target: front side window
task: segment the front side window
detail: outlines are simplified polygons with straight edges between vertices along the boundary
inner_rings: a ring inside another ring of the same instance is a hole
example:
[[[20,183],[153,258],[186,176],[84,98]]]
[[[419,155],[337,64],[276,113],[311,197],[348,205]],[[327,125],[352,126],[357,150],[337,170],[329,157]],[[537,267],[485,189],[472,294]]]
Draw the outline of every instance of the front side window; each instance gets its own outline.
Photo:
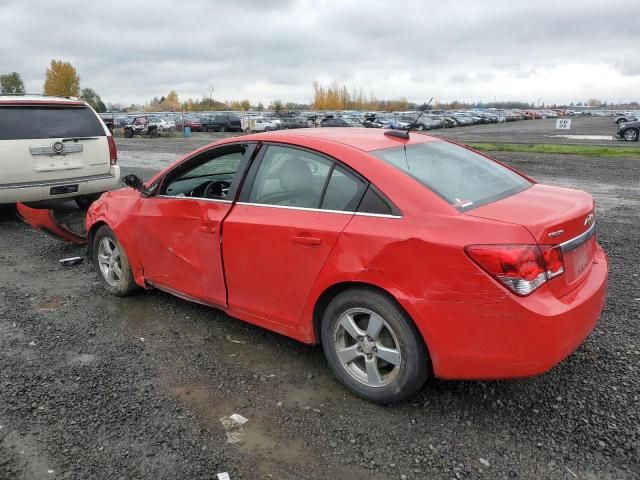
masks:
[[[465,148],[443,141],[430,141],[422,143],[379,150],[371,153],[376,157],[391,164],[416,179],[460,211],[464,211],[508,197],[528,188],[532,184],[521,176],[496,162]]]
[[[259,165],[254,181],[248,196],[248,202],[252,203],[309,208],[319,208],[325,184],[333,162],[325,158],[306,151],[288,147],[274,146],[269,146]]]
[[[227,194],[236,176],[237,171],[246,149],[245,145],[234,146],[231,152],[228,148],[222,152],[218,149],[200,154],[175,172],[171,172],[162,190],[162,194],[168,196],[215,199],[227,199]]]

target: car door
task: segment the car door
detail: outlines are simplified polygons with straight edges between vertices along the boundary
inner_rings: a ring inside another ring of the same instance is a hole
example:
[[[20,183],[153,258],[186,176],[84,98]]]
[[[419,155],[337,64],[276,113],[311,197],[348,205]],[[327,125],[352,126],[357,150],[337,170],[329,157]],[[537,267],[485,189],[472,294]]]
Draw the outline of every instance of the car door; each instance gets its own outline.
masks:
[[[223,253],[230,311],[241,311],[244,315],[267,320],[291,327],[299,325],[305,303],[313,285],[340,234],[349,222],[364,191],[365,182],[328,157],[290,146],[270,145],[264,146],[248,172],[239,199],[224,222]]]
[[[243,172],[245,160],[253,149],[254,144],[231,144],[200,152],[171,170],[159,181],[157,194],[141,200],[141,206],[135,220],[140,242],[139,252],[146,280],[155,286],[187,298],[221,306],[226,306],[226,292],[220,247],[222,221],[230,210],[232,203],[228,195],[236,189]]]

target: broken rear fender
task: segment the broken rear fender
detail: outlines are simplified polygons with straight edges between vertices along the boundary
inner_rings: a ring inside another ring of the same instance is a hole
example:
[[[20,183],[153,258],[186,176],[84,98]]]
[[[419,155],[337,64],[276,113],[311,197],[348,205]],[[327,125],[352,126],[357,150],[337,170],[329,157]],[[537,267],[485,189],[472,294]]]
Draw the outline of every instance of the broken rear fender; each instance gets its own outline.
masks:
[[[60,222],[56,219],[52,210],[32,208],[21,203],[17,203],[17,211],[22,220],[36,229],[40,230],[44,233],[56,239],[76,244],[83,245],[87,243],[87,238],[74,232],[65,224]]]

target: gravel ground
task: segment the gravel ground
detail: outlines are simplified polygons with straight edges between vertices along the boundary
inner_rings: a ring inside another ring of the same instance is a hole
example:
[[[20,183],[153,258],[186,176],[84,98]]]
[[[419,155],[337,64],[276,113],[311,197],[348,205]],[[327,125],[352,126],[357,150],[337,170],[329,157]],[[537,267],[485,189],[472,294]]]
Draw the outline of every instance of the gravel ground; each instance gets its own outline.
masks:
[[[638,216],[640,160],[504,153],[498,157],[543,182],[584,188],[594,194],[598,203],[599,238],[611,258],[611,277],[606,309],[595,331],[574,355],[543,376],[515,381],[461,382],[430,380],[422,391],[406,403],[390,407],[377,406],[353,397],[333,380],[319,348],[304,345],[231,318],[222,313],[154,291],[121,300],[105,294],[89,264],[61,268],[57,259],[82,254],[84,249],[52,240],[18,222],[8,208],[0,213],[0,433],[0,479],[209,479],[226,470],[232,479],[390,479],[459,478],[640,479],[640,345],[640,316]],[[118,139],[123,171],[147,176],[164,164],[213,138],[207,134],[186,139]],[[228,444],[220,418],[236,412],[248,418],[241,444]],[[151,150],[156,156],[153,162],[142,161]]]

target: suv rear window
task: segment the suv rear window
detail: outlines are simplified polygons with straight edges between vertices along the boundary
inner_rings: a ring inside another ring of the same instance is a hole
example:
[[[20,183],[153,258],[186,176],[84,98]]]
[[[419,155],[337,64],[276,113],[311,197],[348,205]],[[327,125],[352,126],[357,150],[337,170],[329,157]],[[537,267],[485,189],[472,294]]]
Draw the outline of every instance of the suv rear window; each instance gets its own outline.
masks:
[[[380,150],[371,152],[374,156],[391,164],[413,177],[460,211],[466,211],[513,195],[531,186],[530,182],[521,176],[496,162],[465,148],[443,141],[431,141],[423,143]]]
[[[89,107],[63,107],[1,106],[0,111],[0,140],[11,140],[57,138],[106,136],[102,123]]]

